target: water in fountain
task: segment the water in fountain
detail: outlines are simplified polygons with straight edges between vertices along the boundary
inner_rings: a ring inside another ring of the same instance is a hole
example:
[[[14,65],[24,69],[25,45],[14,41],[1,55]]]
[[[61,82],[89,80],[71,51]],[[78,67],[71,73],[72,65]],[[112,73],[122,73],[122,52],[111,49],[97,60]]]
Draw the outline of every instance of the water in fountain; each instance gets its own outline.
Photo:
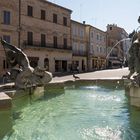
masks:
[[[108,54],[107,53],[106,59],[107,59],[115,47],[120,43],[127,40],[130,40],[130,38],[125,38],[119,41],[113,46]]]
[[[131,45],[133,40],[133,39],[136,33],[139,32],[140,26],[138,26],[136,30],[136,32],[134,29],[135,33],[132,37],[133,38],[125,38],[117,42],[112,48],[108,54],[107,53],[106,60],[108,58],[115,47],[120,43],[124,41],[129,40]],[[127,55],[128,53],[129,48],[126,53]]]

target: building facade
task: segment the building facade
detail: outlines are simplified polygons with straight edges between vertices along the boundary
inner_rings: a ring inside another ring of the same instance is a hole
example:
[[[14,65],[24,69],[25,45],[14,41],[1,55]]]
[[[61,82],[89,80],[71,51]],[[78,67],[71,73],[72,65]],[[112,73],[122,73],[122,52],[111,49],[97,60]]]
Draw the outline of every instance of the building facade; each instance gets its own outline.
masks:
[[[116,24],[108,24],[107,27],[107,55],[108,63],[108,67],[121,67],[123,65],[124,61],[126,58],[126,56],[128,52],[128,50],[130,46],[130,42],[131,41],[127,40],[128,36],[127,32],[122,28],[117,26]]]
[[[8,1],[2,0],[0,2],[0,37],[1,37],[8,42],[14,44],[14,45],[18,45],[19,34],[18,30],[19,24],[19,3],[18,5],[17,0],[11,0],[7,2]],[[0,75],[4,74],[5,72],[9,67],[7,62],[6,61],[5,53],[3,48],[0,43]]]
[[[80,23],[71,19],[71,15],[72,11],[64,7],[55,4],[45,0],[8,0],[10,1],[0,0],[0,37],[1,37],[8,42],[22,49],[27,55],[29,59],[30,63],[33,68],[38,66],[47,70],[53,73],[66,72],[75,71],[76,70],[80,72],[97,70],[107,68],[105,67],[113,64],[113,62],[121,64],[126,56],[131,42],[125,42],[120,41],[128,37],[128,35],[124,29],[116,26],[116,25],[107,25],[107,31],[105,32],[97,28],[90,25],[84,24],[86,22]],[[3,48],[0,44],[0,76],[4,74],[9,68],[8,64],[6,60],[5,53]]]
[[[10,11],[10,13],[7,13],[5,18],[4,16],[2,20],[11,20],[5,25],[1,24],[1,28],[0,31],[1,35],[4,39],[9,37],[10,43],[11,43],[17,46],[23,50],[27,55],[30,61],[31,66],[34,67],[38,66],[42,68],[45,68],[53,73],[60,72],[65,72],[70,71],[71,62],[72,58],[71,33],[71,28],[70,24],[71,20],[71,13],[72,11],[68,9],[47,1],[45,0],[20,0],[17,2],[16,0],[12,0],[8,2],[9,6],[9,8],[6,1],[5,4],[5,9],[1,9],[1,7],[4,7],[4,1],[1,1],[0,4],[1,13],[4,13],[6,11]],[[8,31],[11,30],[11,32]],[[6,17],[9,16],[11,17]]]
[[[65,8],[44,0],[25,0],[20,4],[22,5],[21,12],[21,41],[20,43],[22,48],[28,56],[32,67],[40,66],[41,67],[45,68],[53,73],[60,72],[65,72],[70,71],[70,67],[72,58],[72,49],[70,37],[71,37],[70,18],[71,20],[71,10]]]
[[[80,23],[76,21],[72,20],[71,23],[71,33],[72,37],[71,35],[72,43],[72,51],[73,55],[72,60],[72,70],[75,71],[83,72],[87,71],[87,48],[86,33],[86,27],[85,23]]]
[[[103,69],[107,68],[106,67],[106,57],[107,53],[106,55],[106,45],[107,37],[106,32],[103,31],[97,28],[90,25],[87,25],[86,28],[87,46],[88,44],[88,67],[89,71]]]

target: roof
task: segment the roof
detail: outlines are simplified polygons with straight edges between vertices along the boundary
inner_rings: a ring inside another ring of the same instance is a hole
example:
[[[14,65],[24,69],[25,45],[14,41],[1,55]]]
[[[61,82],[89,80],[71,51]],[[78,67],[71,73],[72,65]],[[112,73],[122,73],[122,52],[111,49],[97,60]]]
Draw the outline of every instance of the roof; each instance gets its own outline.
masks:
[[[95,29],[100,31],[104,33],[106,33],[106,31],[104,31],[98,28],[88,24],[85,25]]]
[[[61,8],[70,12],[72,12],[72,10],[62,6],[56,4],[48,1],[49,0],[39,0],[39,1],[47,3],[53,5],[53,6]]]
[[[70,21],[74,23],[75,23],[86,26],[87,25],[78,21],[72,20]]]

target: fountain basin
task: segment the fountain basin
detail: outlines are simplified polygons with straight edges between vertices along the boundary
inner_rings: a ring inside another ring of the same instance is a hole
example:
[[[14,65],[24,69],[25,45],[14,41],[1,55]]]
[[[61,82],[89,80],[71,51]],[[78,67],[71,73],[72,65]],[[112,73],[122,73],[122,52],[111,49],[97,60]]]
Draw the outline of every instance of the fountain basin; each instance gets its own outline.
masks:
[[[128,99],[125,95],[125,91],[123,87],[123,81],[119,80],[114,80],[110,81],[104,80],[100,80],[90,81],[92,80],[84,81],[79,81],[81,80],[73,82],[71,81],[60,84],[48,84],[45,91],[44,97],[39,100],[32,102],[32,104],[26,104],[18,109],[14,109],[13,130],[9,135],[7,134],[2,140],[25,139],[32,139],[36,140],[41,139],[41,140],[46,139],[77,139],[75,140],[87,139],[91,140],[96,139],[98,140],[103,139],[118,139],[122,140],[133,139],[139,139],[140,135],[139,118],[134,115],[140,116],[140,112],[134,108],[129,107]],[[26,101],[23,99],[20,103]]]
[[[0,92],[0,110],[6,110],[11,108],[12,106],[12,100],[8,95],[3,92]]]

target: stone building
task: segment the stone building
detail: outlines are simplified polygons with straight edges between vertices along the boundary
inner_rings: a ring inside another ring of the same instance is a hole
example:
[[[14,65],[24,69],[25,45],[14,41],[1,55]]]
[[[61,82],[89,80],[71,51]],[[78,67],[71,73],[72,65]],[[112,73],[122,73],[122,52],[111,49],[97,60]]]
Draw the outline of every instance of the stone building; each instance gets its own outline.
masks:
[[[15,45],[18,45],[19,34],[18,30],[19,24],[19,3],[18,5],[17,0],[9,0],[8,2],[4,0],[0,0],[0,37],[1,37],[6,40],[6,41]],[[5,70],[9,69],[8,68],[8,65],[6,61],[5,53],[3,48],[0,43],[0,75],[4,74]]]
[[[73,55],[72,60],[72,70],[75,70],[73,71],[78,70],[80,72],[88,71],[87,70],[87,48],[86,33],[86,26],[84,22],[82,23],[80,23],[76,21],[72,20],[71,23],[71,30],[72,38],[71,36],[72,40],[72,51]]]
[[[91,70],[104,69],[106,68],[106,43],[107,37],[106,32],[103,31],[97,28],[90,25],[86,25],[86,35],[87,39],[88,55],[88,70],[93,71]]]
[[[128,37],[128,35],[124,29],[116,26],[116,25],[107,25],[107,31],[105,32],[97,28],[90,25],[84,24],[86,22],[80,23],[71,19],[71,15],[72,11],[64,7],[55,4],[45,0],[9,0],[8,2],[5,0],[0,0],[0,37],[1,37],[8,42],[22,49],[27,55],[30,61],[31,66],[34,67],[38,66],[44,68],[53,73],[65,72],[69,72],[72,70],[77,70],[80,72],[87,71],[91,71],[106,68],[106,57],[108,60],[108,65],[112,65],[114,63],[121,64],[128,50],[128,46],[129,42],[118,42],[123,39]],[[4,74],[9,67],[6,61],[5,53],[3,48],[0,44],[0,76]],[[114,47],[117,42],[118,44]]]
[[[11,0],[7,2],[3,2],[5,1],[3,0],[1,1],[0,2],[0,7],[1,13],[4,13],[4,11],[9,11],[5,16],[4,14],[2,20],[0,21],[6,20],[10,20],[8,24],[5,25],[1,24],[1,27],[0,32],[2,37],[7,40],[10,40],[10,43],[14,44],[20,48],[26,53],[29,58],[31,66],[35,67],[38,66],[45,68],[53,73],[60,72],[65,72],[70,71],[72,56],[72,49],[70,37],[71,37],[71,25],[70,27],[71,19],[71,10],[55,4],[47,1],[45,0]],[[6,37],[4,36],[7,35]]]
[[[71,13],[72,11],[68,9],[47,1],[43,0],[25,0],[20,4],[22,5],[21,12],[21,40],[20,45],[22,49],[23,49],[28,56],[31,64],[31,66],[36,67],[37,65],[41,67],[45,67],[45,68],[53,73],[58,72],[66,72],[70,70],[71,61],[72,57],[72,50],[70,37],[71,35],[70,21],[71,17]]]
[[[115,24],[108,24],[107,27],[107,54],[108,62],[108,66],[112,68],[114,67],[118,68],[116,67],[121,67],[123,65],[125,57],[126,57],[128,50],[129,46],[130,48],[130,42],[128,40],[124,40],[128,38],[128,34],[127,33],[123,28],[119,27]]]

